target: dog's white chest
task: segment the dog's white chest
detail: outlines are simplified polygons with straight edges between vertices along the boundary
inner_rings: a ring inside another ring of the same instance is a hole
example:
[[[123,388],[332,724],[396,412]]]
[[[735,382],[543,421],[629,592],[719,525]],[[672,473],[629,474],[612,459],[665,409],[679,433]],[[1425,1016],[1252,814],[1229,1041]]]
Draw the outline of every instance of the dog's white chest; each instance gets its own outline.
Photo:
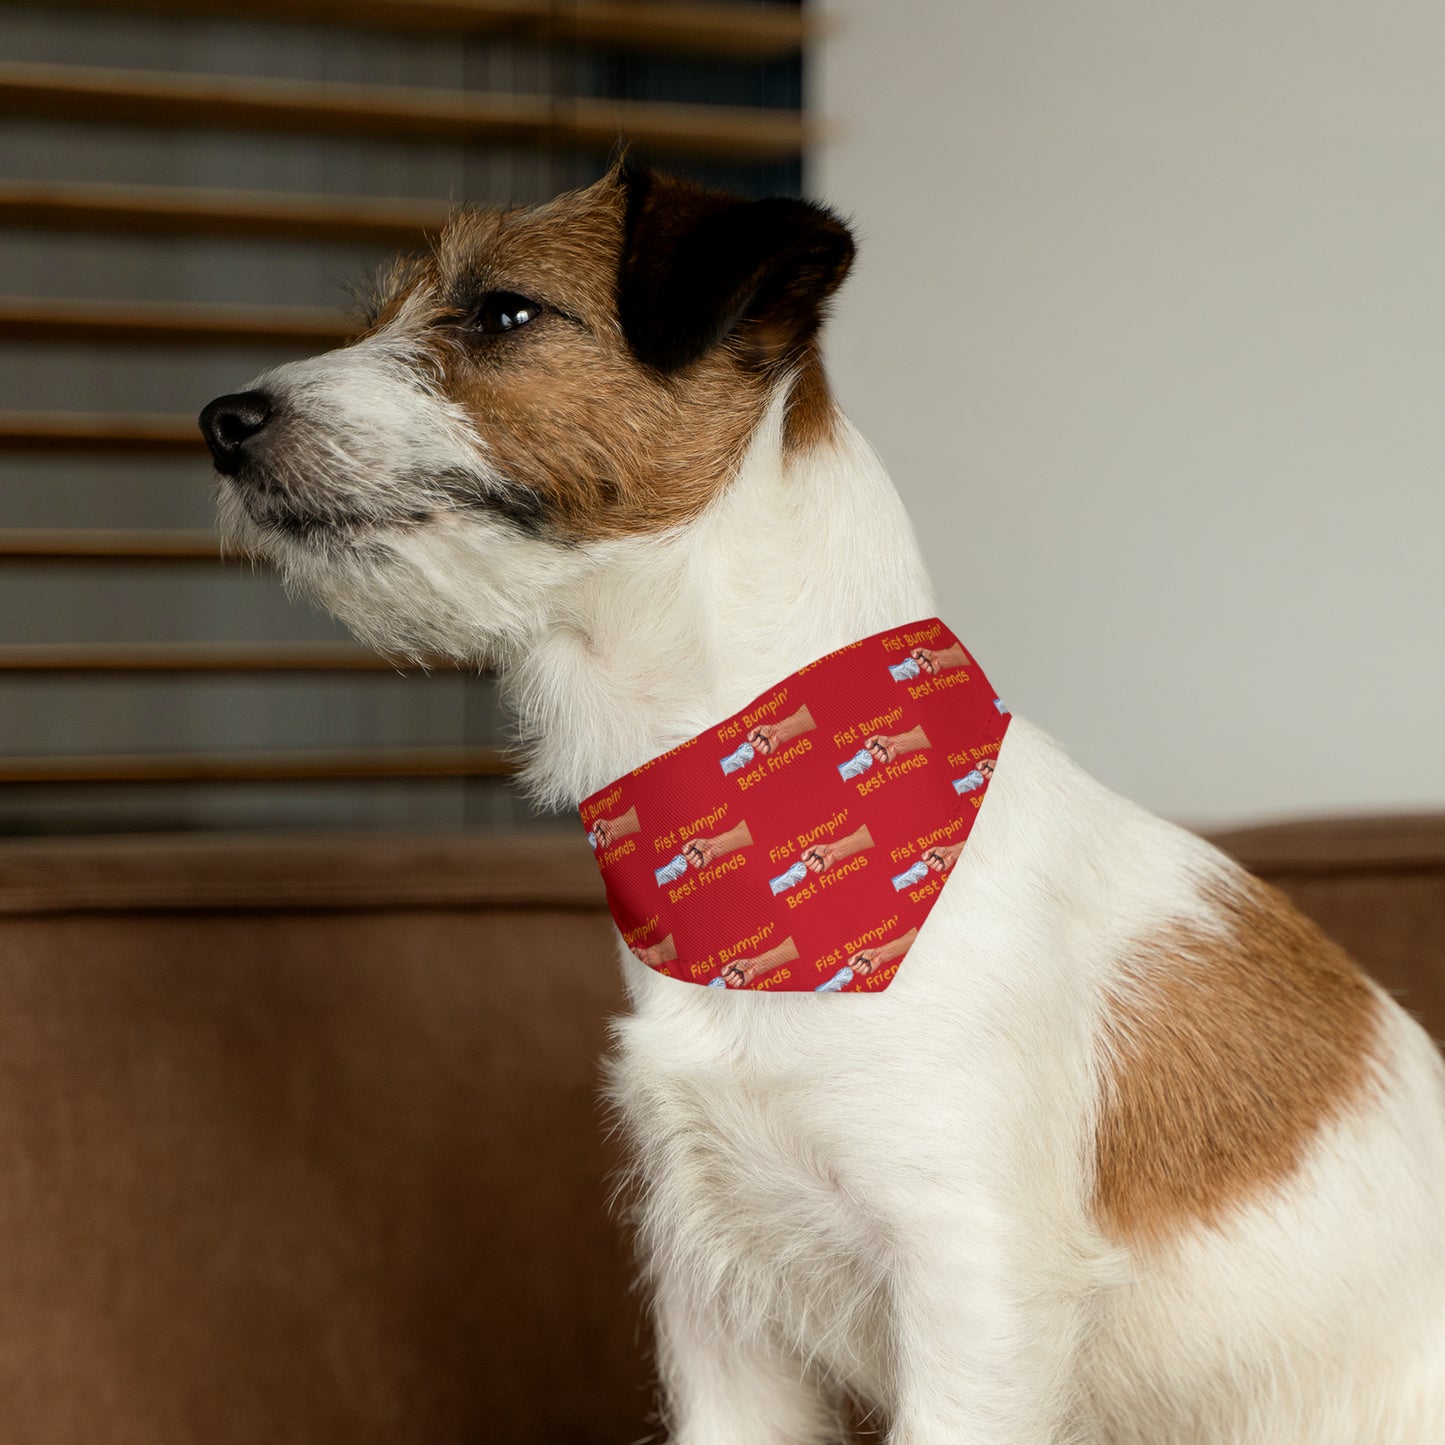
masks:
[[[641,1223],[649,1240],[663,1240],[671,1260],[724,1306],[729,1326],[789,1340],[826,1372],[882,1390],[887,1233],[865,1207],[853,1160],[866,1146],[866,1077],[858,1059],[838,1058],[822,1040],[800,1040],[791,1028],[773,1028],[762,1018],[746,1062],[719,1056],[719,1037],[688,1041],[674,1019],[651,1018],[644,1012],[620,1026],[621,1048],[614,1065],[614,1091],[645,1174],[653,1182]],[[760,1067],[759,1052],[771,1054],[769,1065]]]

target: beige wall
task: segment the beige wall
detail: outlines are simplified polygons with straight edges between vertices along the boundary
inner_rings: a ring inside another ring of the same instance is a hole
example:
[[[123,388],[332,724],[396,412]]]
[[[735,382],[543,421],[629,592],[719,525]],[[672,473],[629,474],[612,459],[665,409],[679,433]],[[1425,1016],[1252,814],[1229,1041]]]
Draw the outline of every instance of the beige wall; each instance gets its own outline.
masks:
[[[1058,736],[1101,779],[1167,815],[1200,822],[1445,805],[1445,5],[1381,0],[1192,4],[1018,0],[831,0],[836,30],[813,73],[813,101],[841,130],[811,171],[812,188],[855,218],[864,250],[832,325],[830,358],[841,399],[881,450],[912,510],[939,583],[943,613],[976,649],[1005,698]]]

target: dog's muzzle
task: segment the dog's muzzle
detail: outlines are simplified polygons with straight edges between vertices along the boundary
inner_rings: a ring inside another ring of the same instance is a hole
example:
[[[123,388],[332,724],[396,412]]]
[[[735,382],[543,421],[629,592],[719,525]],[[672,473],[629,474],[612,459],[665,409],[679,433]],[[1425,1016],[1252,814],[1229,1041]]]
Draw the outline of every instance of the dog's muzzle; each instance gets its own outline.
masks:
[[[267,425],[273,415],[274,407],[272,398],[263,391],[248,391],[243,393],[224,395],[210,402],[200,413],[199,426],[212,456],[216,470],[226,477],[236,476],[247,462],[247,446]]]

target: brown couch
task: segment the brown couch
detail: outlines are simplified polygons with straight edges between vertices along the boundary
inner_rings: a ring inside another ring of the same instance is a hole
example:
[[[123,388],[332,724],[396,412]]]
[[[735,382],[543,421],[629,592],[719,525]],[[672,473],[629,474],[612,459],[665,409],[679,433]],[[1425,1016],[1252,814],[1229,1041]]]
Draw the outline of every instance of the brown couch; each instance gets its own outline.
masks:
[[[655,1427],[641,1311],[620,1231],[606,1217],[609,1156],[597,1088],[607,1020],[621,999],[599,888],[587,849],[572,835],[521,840],[386,840],[211,837],[0,843],[0,1439],[27,1445],[319,1445],[636,1442]],[[1440,1034],[1445,1034],[1445,817],[1307,823],[1233,833],[1220,841],[1290,892]]]

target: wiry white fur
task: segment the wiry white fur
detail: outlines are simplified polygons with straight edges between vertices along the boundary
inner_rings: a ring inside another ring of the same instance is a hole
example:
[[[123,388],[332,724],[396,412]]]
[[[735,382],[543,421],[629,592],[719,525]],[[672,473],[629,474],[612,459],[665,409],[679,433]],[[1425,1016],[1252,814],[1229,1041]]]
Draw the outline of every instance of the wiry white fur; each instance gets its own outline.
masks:
[[[641,1238],[653,1288],[670,1433],[677,1445],[800,1445],[833,1440],[844,1389],[878,1404],[896,1445],[1424,1445],[1445,1440],[1445,1071],[1422,1032],[1386,1000],[1379,1094],[1322,1134],[1288,1187],[1156,1253],[1132,1253],[1105,1240],[1091,1216],[1092,1135],[1099,1102],[1102,1002],[1132,944],[1171,919],[1212,923],[1202,889],[1233,869],[1207,845],[1107,793],[1026,722],[1014,719],[974,833],[905,965],[888,991],[867,997],[732,993],[675,984],[621,953],[634,1011],[618,1024],[612,1091],[636,1150]],[[531,781],[543,797],[570,803],[733,711],[801,665],[851,640],[933,613],[932,596],[908,522],[877,458],[845,423],[833,444],[785,460],[779,403],[768,414],[736,479],[701,518],[673,534],[564,549],[471,513],[376,537],[379,546],[353,554],[272,538],[280,562],[374,643],[495,659],[528,743]]]
[[[219,487],[219,523],[226,544],[268,555],[280,566],[288,584],[317,598],[363,638],[384,651],[420,659],[441,651],[479,664],[535,625],[535,598],[519,593],[511,579],[571,571],[569,556],[526,537],[482,508],[464,507],[459,490],[479,500],[505,495],[513,484],[496,470],[469,414],[442,392],[432,352],[418,343],[410,299],[385,329],[360,343],[263,373],[248,385],[271,395],[279,416],[252,449],[264,450],[265,480]],[[272,515],[289,502],[314,513],[321,526],[301,534]]]

